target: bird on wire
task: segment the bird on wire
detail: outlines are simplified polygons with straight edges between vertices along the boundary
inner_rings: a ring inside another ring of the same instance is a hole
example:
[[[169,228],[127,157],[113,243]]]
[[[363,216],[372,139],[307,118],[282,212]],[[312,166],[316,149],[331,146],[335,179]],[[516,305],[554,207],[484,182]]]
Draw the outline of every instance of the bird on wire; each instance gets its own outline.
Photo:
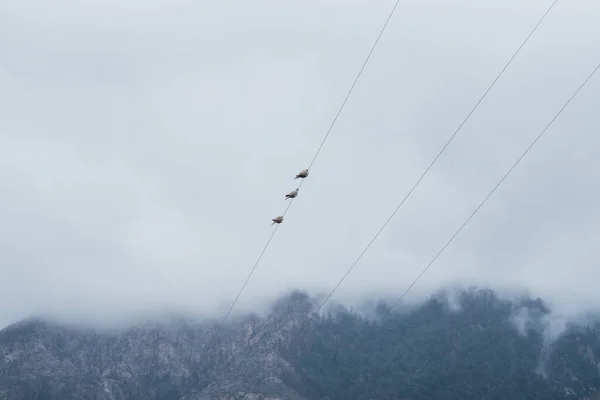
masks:
[[[302,179],[306,178],[309,174],[309,173],[308,169],[304,169],[297,174],[294,179],[302,178]]]
[[[299,188],[296,188],[296,189],[292,191],[285,195],[285,199],[292,199],[297,197],[298,196]]]

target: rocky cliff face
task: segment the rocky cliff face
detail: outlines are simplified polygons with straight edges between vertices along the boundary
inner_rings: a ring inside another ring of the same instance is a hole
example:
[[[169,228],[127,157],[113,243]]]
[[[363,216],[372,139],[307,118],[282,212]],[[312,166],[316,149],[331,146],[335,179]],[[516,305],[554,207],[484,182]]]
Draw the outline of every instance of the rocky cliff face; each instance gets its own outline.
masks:
[[[275,304],[267,318],[250,317],[232,322],[215,340],[214,324],[177,318],[140,324],[116,331],[102,331],[64,326],[44,320],[23,321],[0,331],[0,399],[47,400],[198,399],[291,400],[328,399],[508,399],[600,399],[600,330],[593,326],[572,326],[558,341],[550,343],[544,333],[544,320],[550,313],[538,303],[517,304],[499,300],[491,291],[474,291],[461,295],[461,311],[453,311],[441,300],[432,300],[409,313],[391,314],[383,306],[368,318],[342,309],[312,320],[298,336],[298,329],[310,313],[312,302],[305,294],[295,293]]]
[[[158,322],[147,322],[119,330],[101,331],[64,326],[44,320],[27,320],[0,330],[0,399],[83,399],[106,400],[135,399],[303,399],[286,387],[279,377],[284,370],[293,369],[276,351],[278,344],[286,341],[290,332],[308,312],[308,297],[293,295],[276,304],[267,318],[252,316],[231,323],[216,336],[215,324],[188,320],[176,317]]]

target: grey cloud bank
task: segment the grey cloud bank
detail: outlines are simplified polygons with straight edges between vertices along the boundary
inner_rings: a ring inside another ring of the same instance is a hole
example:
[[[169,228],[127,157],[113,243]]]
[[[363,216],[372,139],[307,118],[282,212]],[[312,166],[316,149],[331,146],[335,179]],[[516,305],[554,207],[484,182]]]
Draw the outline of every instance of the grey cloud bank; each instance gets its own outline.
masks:
[[[393,3],[389,1],[309,1],[291,5],[266,1],[218,3],[177,1],[128,2],[7,1],[0,5],[0,274],[0,327],[36,312],[64,318],[104,321],[150,310],[175,309],[220,316],[231,303],[271,232],[270,219],[284,210],[284,194],[297,186],[292,178],[311,159]],[[301,191],[237,305],[239,311],[255,308],[292,288],[330,291],[422,172],[551,2],[545,1],[428,1],[402,2]],[[376,243],[333,297],[348,302],[366,295],[400,295],[598,63],[600,4],[590,1],[560,2]],[[597,76],[587,85],[542,140],[414,289],[416,298],[449,283],[481,284],[497,288],[524,287],[568,313],[598,305],[598,246],[599,112],[600,81]]]

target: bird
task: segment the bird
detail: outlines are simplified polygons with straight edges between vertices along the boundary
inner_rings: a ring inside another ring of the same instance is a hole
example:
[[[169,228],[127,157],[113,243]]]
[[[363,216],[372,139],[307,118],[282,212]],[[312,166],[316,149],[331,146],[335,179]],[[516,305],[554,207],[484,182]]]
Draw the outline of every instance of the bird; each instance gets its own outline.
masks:
[[[297,174],[294,179],[302,178],[306,178],[309,174],[309,173],[308,169],[304,169]]]
[[[283,219],[283,216],[279,216],[277,217],[272,219],[273,222],[272,225],[277,224],[278,224],[282,223]]]
[[[297,197],[299,189],[300,188],[296,188],[296,189],[290,192],[285,196],[286,200],[288,199],[292,199],[296,197]]]

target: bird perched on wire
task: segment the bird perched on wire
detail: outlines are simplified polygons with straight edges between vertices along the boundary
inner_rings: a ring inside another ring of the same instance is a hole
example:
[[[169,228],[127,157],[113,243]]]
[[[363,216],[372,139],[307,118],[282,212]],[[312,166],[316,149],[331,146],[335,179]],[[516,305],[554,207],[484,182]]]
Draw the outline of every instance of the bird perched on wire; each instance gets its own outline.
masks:
[[[306,178],[309,174],[309,173],[308,169],[304,169],[297,174],[294,179],[302,178]]]
[[[296,188],[296,189],[290,192],[285,196],[286,200],[288,199],[292,199],[298,196],[299,188]]]
[[[273,222],[272,225],[277,224],[278,224],[282,223],[283,219],[283,216],[279,216],[277,217],[272,219]]]

